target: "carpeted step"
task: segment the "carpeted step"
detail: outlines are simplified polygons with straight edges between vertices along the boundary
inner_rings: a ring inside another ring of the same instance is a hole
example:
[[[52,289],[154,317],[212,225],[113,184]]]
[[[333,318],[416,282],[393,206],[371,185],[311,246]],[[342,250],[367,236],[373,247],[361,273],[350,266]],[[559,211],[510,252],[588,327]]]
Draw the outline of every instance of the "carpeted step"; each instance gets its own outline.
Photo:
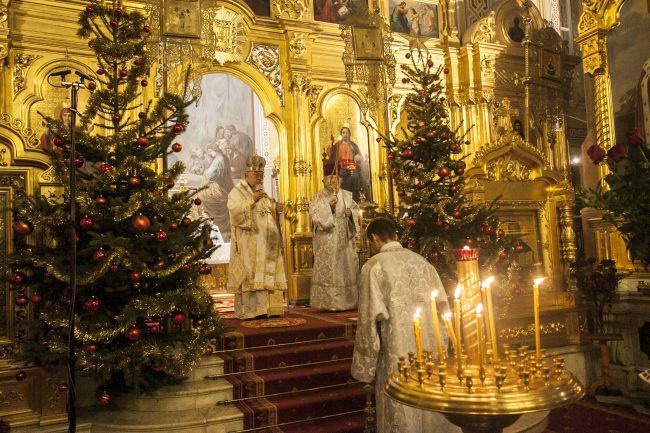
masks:
[[[305,321],[296,327],[256,328],[246,327],[247,323],[236,319],[224,319],[224,323],[233,330],[225,334],[217,341],[217,351],[251,348],[317,340],[324,340],[334,338],[350,338],[353,334],[354,322],[341,320],[337,321],[331,320],[326,320],[316,317],[295,314],[289,314],[285,318]]]
[[[244,428],[251,428],[297,421],[358,410],[362,410],[365,406],[365,392],[362,384],[354,383],[338,388],[302,392],[291,395],[274,396],[266,398],[240,401],[236,404],[244,414]]]
[[[232,376],[227,377],[233,387],[233,398],[248,398],[293,391],[347,383],[354,381],[350,374],[351,365],[349,360],[340,360],[323,364],[303,366]]]
[[[242,351],[228,352],[220,356],[224,359],[224,369],[227,373],[238,372],[242,373],[265,369],[331,361],[352,357],[354,342],[347,340],[335,340],[337,341],[315,342],[288,346],[270,347]]]
[[[362,410],[354,413],[335,416],[331,418],[303,422],[280,427],[283,433],[363,433],[365,425],[365,414]]]

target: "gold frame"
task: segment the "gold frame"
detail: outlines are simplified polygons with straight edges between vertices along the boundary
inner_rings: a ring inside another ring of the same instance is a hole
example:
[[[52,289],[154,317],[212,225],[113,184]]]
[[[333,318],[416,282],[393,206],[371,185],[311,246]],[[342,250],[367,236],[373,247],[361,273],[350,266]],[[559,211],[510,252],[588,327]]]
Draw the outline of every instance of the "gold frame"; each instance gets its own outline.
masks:
[[[163,11],[161,23],[162,34],[169,36],[194,39],[197,39],[201,37],[202,22],[201,18],[202,14],[201,4],[201,0],[164,0],[163,7]],[[196,10],[187,9],[192,15],[194,19],[194,25],[195,31],[185,32],[174,31],[167,26],[169,26],[168,19],[170,15],[171,8],[175,5],[185,4],[188,3],[196,3]]]

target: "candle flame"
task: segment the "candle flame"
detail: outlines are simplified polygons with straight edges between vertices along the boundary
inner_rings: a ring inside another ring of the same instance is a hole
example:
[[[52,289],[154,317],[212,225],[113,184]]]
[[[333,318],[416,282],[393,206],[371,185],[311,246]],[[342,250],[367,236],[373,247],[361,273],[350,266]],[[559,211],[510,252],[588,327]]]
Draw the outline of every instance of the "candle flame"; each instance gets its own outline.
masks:
[[[452,316],[452,312],[450,311],[446,311],[448,312],[444,313],[444,317],[449,320],[450,320]]]
[[[482,287],[487,287],[491,285],[495,279],[493,276],[488,276],[482,283]]]
[[[476,308],[476,314],[478,315],[482,314],[483,309],[483,305],[482,304],[478,304]]]
[[[542,277],[534,279],[534,283],[537,287],[538,286],[545,280],[545,277]]]
[[[421,309],[422,308],[418,307],[413,317],[413,320],[418,320],[420,319]]]
[[[470,250],[470,247],[466,245],[463,247],[463,250]]]
[[[432,299],[436,299],[438,295],[438,290],[433,290],[431,293],[431,297]]]
[[[459,299],[461,294],[462,288],[461,284],[459,283],[456,288],[455,293],[454,295],[455,299]]]

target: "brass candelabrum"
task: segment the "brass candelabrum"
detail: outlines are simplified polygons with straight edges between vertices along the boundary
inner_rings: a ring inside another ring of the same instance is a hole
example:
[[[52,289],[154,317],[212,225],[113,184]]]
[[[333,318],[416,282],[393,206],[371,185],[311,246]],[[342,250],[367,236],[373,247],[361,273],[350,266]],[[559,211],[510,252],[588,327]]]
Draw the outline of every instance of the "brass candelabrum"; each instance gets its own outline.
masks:
[[[541,344],[540,339],[536,337],[536,347],[502,345],[502,351],[493,351],[497,346],[494,335],[494,319],[489,285],[492,279],[488,278],[481,286],[478,282],[478,250],[466,248],[455,252],[460,283],[455,293],[454,312],[441,312],[441,318],[447,328],[454,351],[453,356],[447,356],[446,351],[437,350],[438,355],[434,357],[433,352],[422,347],[419,309],[414,316],[416,351],[399,358],[397,369],[389,378],[385,388],[388,396],[407,405],[441,413],[467,433],[500,433],[506,427],[514,423],[522,414],[553,409],[576,401],[584,395],[584,388],[565,367],[563,358],[547,355]],[[437,310],[435,306],[436,291],[431,295],[436,341],[439,347],[440,331]],[[534,303],[535,328],[539,329],[539,302]],[[538,293],[541,280],[537,279],[534,289]],[[486,302],[488,308],[484,315],[482,301]],[[471,316],[468,311],[477,313]]]

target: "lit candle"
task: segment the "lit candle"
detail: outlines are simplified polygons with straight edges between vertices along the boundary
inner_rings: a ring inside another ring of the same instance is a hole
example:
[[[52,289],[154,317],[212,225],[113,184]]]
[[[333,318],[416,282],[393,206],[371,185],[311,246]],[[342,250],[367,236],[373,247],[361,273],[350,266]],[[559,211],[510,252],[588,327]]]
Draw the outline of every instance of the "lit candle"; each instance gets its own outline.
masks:
[[[476,308],[476,318],[477,330],[479,353],[479,360],[478,358],[479,365],[479,369],[482,371],[484,367],[483,359],[484,353],[483,330],[483,323],[482,325],[483,317],[483,304],[478,304]]]
[[[494,360],[497,361],[499,360],[495,325],[495,320],[494,316],[492,295],[491,288],[491,284],[494,280],[494,276],[490,276],[485,280],[483,281],[482,286],[485,292],[485,298],[487,305],[487,319],[489,330],[490,340],[491,346],[494,356]]]
[[[459,353],[458,346],[458,342],[451,321],[451,317],[452,315],[451,310],[442,315],[443,322],[444,322],[448,332],[449,338],[451,340],[455,355]]]
[[[545,278],[541,277],[534,280],[533,291],[534,312],[535,330],[536,358],[540,360],[541,354],[541,333],[539,311],[539,285],[543,282]]]
[[[421,308],[418,307],[414,315],[413,320],[416,348],[417,357],[417,361],[421,364],[423,360],[422,355],[421,325],[420,316],[421,312]]]
[[[441,364],[444,360],[444,355],[440,329],[436,302],[438,294],[438,290],[434,290],[431,294],[431,305],[433,322],[435,338],[436,340],[438,359]]]

